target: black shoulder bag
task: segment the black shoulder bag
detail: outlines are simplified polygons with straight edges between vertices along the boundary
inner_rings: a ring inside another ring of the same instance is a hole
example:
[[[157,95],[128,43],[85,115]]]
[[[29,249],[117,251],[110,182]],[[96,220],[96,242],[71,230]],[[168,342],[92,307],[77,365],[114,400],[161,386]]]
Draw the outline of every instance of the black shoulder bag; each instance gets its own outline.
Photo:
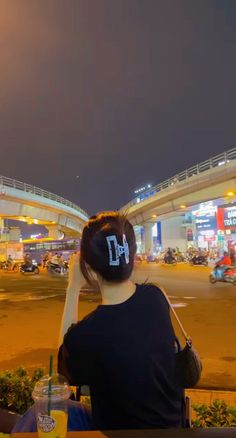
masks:
[[[190,336],[188,336],[184,329],[182,324],[171,303],[165,291],[162,287],[158,286],[158,287],[164,295],[175,318],[185,339],[186,343],[185,347],[182,349],[179,341],[176,336],[176,341],[178,348],[178,350],[175,355],[175,376],[177,385],[183,388],[193,388],[198,382],[201,376],[202,368],[202,364],[198,352],[194,348],[192,344],[192,340]]]

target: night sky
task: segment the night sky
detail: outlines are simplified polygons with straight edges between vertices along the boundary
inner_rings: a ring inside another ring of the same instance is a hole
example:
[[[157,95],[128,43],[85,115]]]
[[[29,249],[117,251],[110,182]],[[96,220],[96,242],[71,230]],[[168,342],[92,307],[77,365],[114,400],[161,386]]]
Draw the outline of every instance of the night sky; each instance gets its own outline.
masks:
[[[146,183],[157,183],[186,168],[236,145],[236,1],[203,0],[0,0],[0,49],[1,57],[0,80],[0,173],[41,187],[61,195],[75,202],[90,214],[103,209],[118,209],[132,198],[134,190]]]

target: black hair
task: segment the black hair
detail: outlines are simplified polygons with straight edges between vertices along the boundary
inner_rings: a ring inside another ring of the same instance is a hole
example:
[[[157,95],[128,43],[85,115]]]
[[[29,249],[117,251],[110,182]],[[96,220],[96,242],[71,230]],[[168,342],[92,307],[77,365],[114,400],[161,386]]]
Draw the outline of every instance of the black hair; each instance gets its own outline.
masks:
[[[127,280],[130,276],[133,270],[135,253],[137,248],[134,230],[132,225],[127,219],[125,215],[115,211],[110,211],[106,212],[101,212],[96,215],[91,217],[83,230],[81,242],[80,261],[81,270],[86,280],[91,284],[92,280],[87,264],[88,266],[108,282],[121,282]],[[111,266],[109,263],[109,250],[107,240],[107,236],[115,236],[117,241],[118,245],[123,245],[123,235],[125,235],[129,251],[129,258],[128,263],[123,253],[119,258],[119,266]]]

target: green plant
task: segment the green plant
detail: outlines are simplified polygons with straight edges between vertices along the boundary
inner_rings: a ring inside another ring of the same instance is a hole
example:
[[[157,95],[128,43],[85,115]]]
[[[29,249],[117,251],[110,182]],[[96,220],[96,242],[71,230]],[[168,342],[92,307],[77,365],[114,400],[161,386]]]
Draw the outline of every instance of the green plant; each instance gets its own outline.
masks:
[[[44,374],[43,370],[39,368],[35,370],[31,377],[26,370],[22,366],[13,371],[4,371],[0,373],[0,408],[8,409],[20,414],[23,414],[33,403],[31,395],[35,384]]]
[[[236,406],[228,406],[225,401],[216,399],[208,406],[204,404],[200,405],[193,405],[193,408],[196,413],[196,418],[193,422],[194,427],[236,427]]]

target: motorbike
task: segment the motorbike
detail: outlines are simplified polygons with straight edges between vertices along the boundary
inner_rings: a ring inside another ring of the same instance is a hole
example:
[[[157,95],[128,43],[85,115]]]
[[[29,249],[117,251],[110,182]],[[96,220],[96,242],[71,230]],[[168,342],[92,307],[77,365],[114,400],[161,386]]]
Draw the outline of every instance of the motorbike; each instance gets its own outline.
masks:
[[[165,255],[164,258],[164,263],[170,265],[176,265],[177,263],[177,259],[176,261],[175,257],[169,255]]]
[[[36,274],[38,275],[39,273],[39,268],[36,262],[31,262],[33,263],[29,265],[23,264],[20,266],[20,273],[25,274],[27,273]]]
[[[0,269],[5,270],[9,270],[8,267],[8,265],[6,261],[1,261],[0,265]]]
[[[208,266],[208,260],[206,256],[200,255],[196,255],[192,257],[189,262],[191,266],[192,265],[195,265]]]
[[[65,274],[67,273],[69,269],[68,262],[66,261],[64,261],[62,265],[56,264],[57,263],[48,262],[46,266],[47,266],[47,269],[50,274],[57,274],[55,275]]]
[[[14,261],[13,259],[13,261],[9,263],[8,261],[1,261],[0,264],[0,269],[4,270],[5,271],[17,271],[19,266],[19,263]]]
[[[217,270],[218,266],[216,265],[214,269],[211,273],[209,277],[209,281],[213,284],[217,282],[223,282],[230,283],[234,285],[236,285],[236,266],[231,266],[227,268],[221,276],[220,278],[217,272]]]

